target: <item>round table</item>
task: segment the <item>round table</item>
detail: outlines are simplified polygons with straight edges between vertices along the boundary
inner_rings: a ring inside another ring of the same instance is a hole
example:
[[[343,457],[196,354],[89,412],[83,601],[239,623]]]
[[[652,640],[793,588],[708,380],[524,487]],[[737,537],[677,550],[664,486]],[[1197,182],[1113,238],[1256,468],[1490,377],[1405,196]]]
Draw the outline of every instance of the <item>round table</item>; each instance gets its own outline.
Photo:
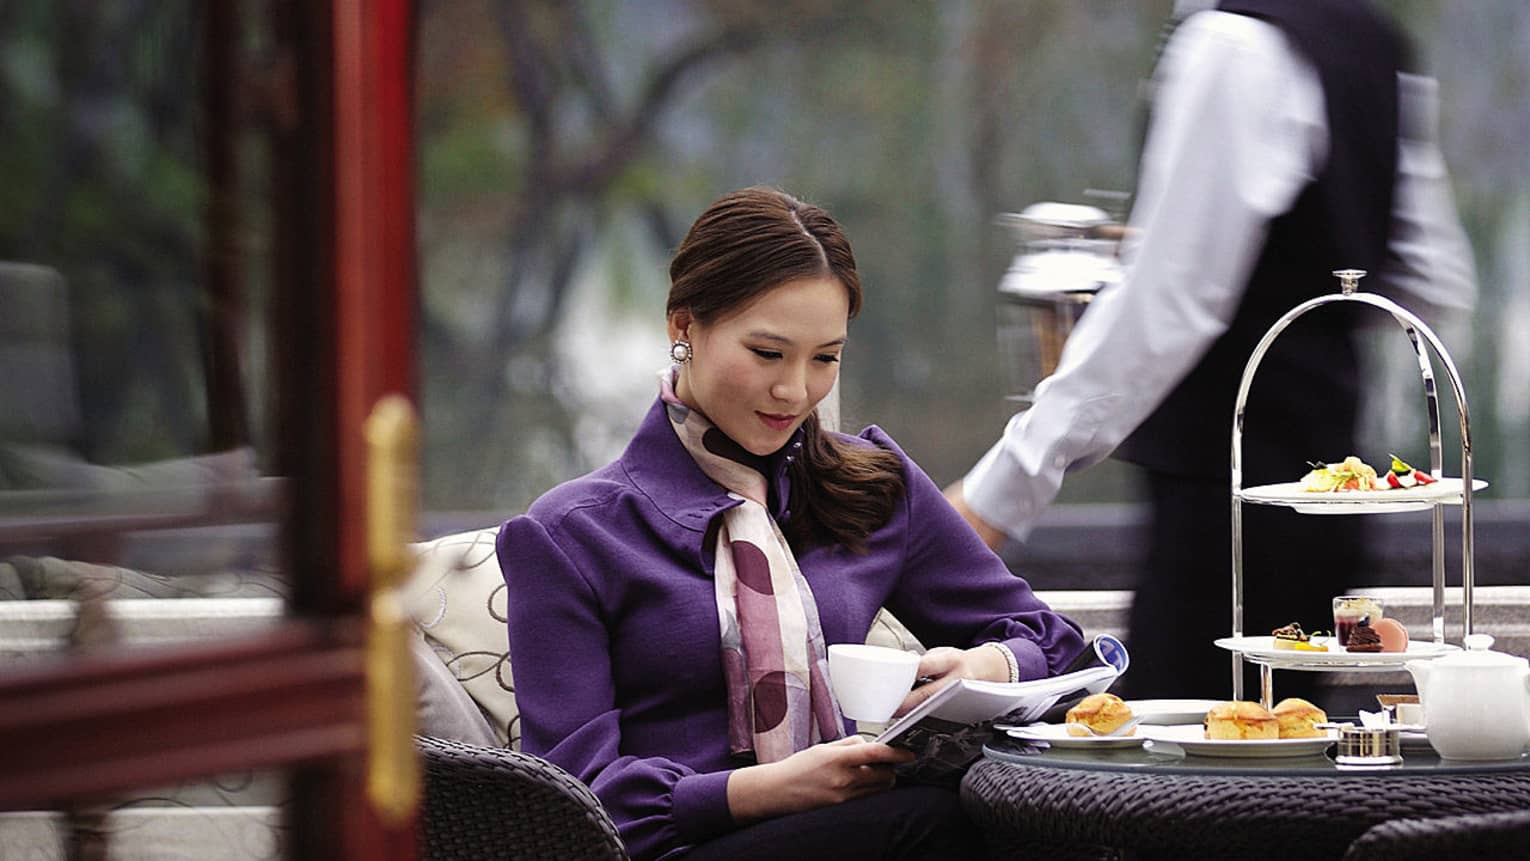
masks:
[[[1530,809],[1530,757],[1491,763],[1460,763],[1439,759],[1429,747],[1404,747],[1404,764],[1380,770],[1342,770],[1326,755],[1273,759],[1240,759],[1187,756],[1171,745],[1107,751],[1062,750],[996,735],[964,778],[961,789],[964,807],[1002,857],[1014,846],[1014,857],[1035,857],[1042,846],[1046,857],[1111,857],[1111,849],[1132,851],[1135,856],[1339,858],[1370,827],[1386,822]]]

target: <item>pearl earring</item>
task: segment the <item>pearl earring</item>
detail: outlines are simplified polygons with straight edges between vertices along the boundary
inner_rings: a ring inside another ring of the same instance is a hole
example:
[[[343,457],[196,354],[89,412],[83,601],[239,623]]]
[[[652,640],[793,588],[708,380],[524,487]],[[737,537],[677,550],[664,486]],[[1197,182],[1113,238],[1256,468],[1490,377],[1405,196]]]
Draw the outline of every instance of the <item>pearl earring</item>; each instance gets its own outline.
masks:
[[[673,361],[678,364],[686,364],[691,360],[693,353],[691,345],[686,339],[676,339],[672,344],[670,351],[670,356]]]

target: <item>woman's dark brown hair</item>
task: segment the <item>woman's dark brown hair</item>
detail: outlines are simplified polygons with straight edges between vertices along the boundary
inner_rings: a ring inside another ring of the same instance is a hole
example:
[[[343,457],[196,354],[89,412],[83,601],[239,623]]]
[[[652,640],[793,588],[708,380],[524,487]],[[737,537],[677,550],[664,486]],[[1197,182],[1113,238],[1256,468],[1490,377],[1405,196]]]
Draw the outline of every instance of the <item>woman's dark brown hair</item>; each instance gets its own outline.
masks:
[[[753,187],[727,194],[707,209],[692,226],[671,262],[667,315],[683,310],[704,325],[730,315],[780,285],[799,279],[826,276],[839,280],[848,293],[851,319],[861,307],[862,291],[852,250],[839,225],[824,211],[773,188]],[[820,428],[816,410],[805,420],[802,454],[792,465],[790,509],[794,516],[782,527],[794,549],[816,544],[838,543],[863,552],[867,536],[886,523],[905,490],[900,461],[891,451],[841,442]]]

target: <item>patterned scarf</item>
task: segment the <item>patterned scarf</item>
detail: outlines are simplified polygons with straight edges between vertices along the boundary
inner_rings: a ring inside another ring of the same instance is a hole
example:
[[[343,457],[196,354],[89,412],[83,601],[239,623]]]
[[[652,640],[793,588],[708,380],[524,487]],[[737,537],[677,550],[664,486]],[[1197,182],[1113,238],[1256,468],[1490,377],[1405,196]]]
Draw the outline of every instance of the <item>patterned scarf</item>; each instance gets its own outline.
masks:
[[[839,708],[828,683],[826,648],[813,595],[782,532],[767,510],[767,480],[751,463],[756,459],[674,395],[672,368],[660,372],[661,393],[672,428],[703,472],[742,503],[727,510],[717,536],[714,581],[721,628],[722,658],[727,684],[730,753],[754,753],[757,762],[775,762],[811,745],[843,736]]]

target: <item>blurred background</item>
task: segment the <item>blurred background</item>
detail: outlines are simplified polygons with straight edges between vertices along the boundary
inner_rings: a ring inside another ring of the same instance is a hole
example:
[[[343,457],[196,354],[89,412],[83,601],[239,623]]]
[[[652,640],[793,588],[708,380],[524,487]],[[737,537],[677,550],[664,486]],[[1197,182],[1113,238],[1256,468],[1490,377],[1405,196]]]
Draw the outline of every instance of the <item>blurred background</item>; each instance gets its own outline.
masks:
[[[1171,0],[953,0],[870,4],[845,0],[442,0],[313,3],[309,0],[0,0],[0,671],[68,650],[131,658],[126,647],[179,644],[228,645],[296,617],[311,654],[253,653],[242,759],[186,762],[176,777],[216,768],[289,767],[262,733],[275,706],[311,706],[313,726],[339,725],[362,714],[355,637],[370,572],[360,527],[360,420],[378,380],[407,391],[410,316],[423,431],[419,538],[497,526],[550,487],[615,458],[655,394],[654,375],[668,356],[663,317],[668,259],[693,217],[724,191],[763,182],[828,208],[853,241],[867,295],[841,369],[842,427],[882,424],[941,486],[961,477],[998,435],[1015,408],[1000,339],[999,283],[1018,246],[997,217],[1040,201],[1115,205],[1132,189],[1144,109],[1141,93],[1171,12]],[[1476,474],[1493,482],[1478,498],[1475,557],[1479,585],[1530,583],[1530,208],[1530,18],[1523,0],[1378,0],[1415,39],[1423,68],[1440,80],[1440,140],[1479,273],[1479,303],[1469,319],[1436,320],[1469,394]],[[1092,630],[1120,630],[1140,552],[1141,508],[1130,470],[1110,460],[1073,476],[1026,544],[1005,548],[1006,560],[1040,589],[1112,591],[1050,594]],[[285,837],[278,805],[312,813],[311,835],[332,836],[307,782],[260,770],[159,791],[142,755],[114,787],[145,786],[150,806],[252,806],[252,857],[273,857]],[[204,720],[168,679],[191,649],[148,668],[137,684],[171,704],[134,722],[109,711],[78,712],[80,735],[22,731],[47,714],[13,707],[11,751],[31,751],[37,776],[58,773],[37,738],[70,752],[93,740],[103,761],[170,715],[224,737],[229,726]],[[1427,463],[1419,374],[1398,331],[1378,326],[1372,337],[1364,454],[1374,465],[1390,450]],[[1423,585],[1433,556],[1428,512],[1386,518],[1372,553],[1375,583]],[[413,25],[414,163],[387,161],[409,147],[389,74]],[[1530,637],[1519,589],[1502,592],[1482,619],[1523,654]],[[416,244],[357,249],[343,240],[409,234],[388,203],[406,199],[413,169]],[[302,657],[328,661],[332,647],[355,673],[328,689],[305,687]],[[39,800],[28,776],[0,768],[0,807]],[[473,583],[501,590],[488,533],[480,534]],[[1457,421],[1448,393],[1442,398],[1446,471],[1459,471]],[[345,61],[362,33],[399,37],[367,46],[386,68]],[[115,708],[113,690],[80,676],[93,708]],[[493,620],[480,655],[504,660],[503,626]],[[1463,544],[1451,530],[1443,544],[1453,585]],[[88,810],[71,831],[94,835],[98,821]]]
[[[665,359],[662,312],[668,257],[693,217],[724,190],[771,183],[830,209],[852,237],[868,293],[843,365],[843,425],[882,424],[942,485],[958,478],[996,437],[1010,413],[996,340],[996,287],[1017,246],[994,217],[1042,200],[1087,202],[1086,189],[1131,190],[1142,112],[1139,93],[1172,3],[1098,0],[868,4],[835,0],[773,2],[422,0],[417,10],[418,354],[425,430],[423,492],[426,511],[469,513],[452,521],[494,523],[520,511],[544,489],[614,458],[653,394],[652,374]],[[239,449],[267,474],[271,161],[260,130],[283,119],[280,99],[265,98],[258,74],[235,93],[248,120],[224,168],[239,214],[234,249],[206,248],[208,150],[199,132],[209,106],[194,63],[201,4],[189,2],[62,3],[7,0],[0,16],[0,259],[44,265],[68,285],[69,426],[58,442],[87,464],[145,464]],[[1520,0],[1387,0],[1441,86],[1440,137],[1477,262],[1482,292],[1474,318],[1441,326],[1468,386],[1477,464],[1497,500],[1530,497],[1530,166],[1521,149],[1530,132],[1530,21]],[[1418,381],[1400,335],[1384,330],[1371,406],[1370,452],[1403,448],[1424,460]],[[1069,479],[1062,503],[1131,503],[1135,492],[1124,468],[1109,462]],[[224,250],[240,266],[238,315],[202,288]],[[262,67],[262,3],[245,3],[240,49],[268,79],[284,70]],[[0,382],[11,404],[59,393],[30,374]],[[11,469],[11,487],[78,479]],[[1447,416],[1447,453],[1457,440]]]
[[[428,418],[426,498],[431,507],[517,512],[546,487],[614,458],[652,394],[651,374],[664,360],[662,313],[668,255],[695,214],[724,190],[754,183],[773,183],[826,207],[847,227],[869,291],[843,369],[844,425],[882,424],[942,485],[961,476],[996,437],[1010,413],[996,350],[995,288],[1016,247],[993,217],[1044,199],[1087,203],[1086,189],[1131,190],[1141,120],[1140,83],[1150,68],[1170,2],[735,3],[424,3],[419,78],[424,403]],[[1383,3],[1417,40],[1423,65],[1441,80],[1441,141],[1477,259],[1482,291],[1475,319],[1441,328],[1470,392],[1478,473],[1494,480],[1494,496],[1530,496],[1530,349],[1522,335],[1530,319],[1530,169],[1517,144],[1530,129],[1530,19],[1517,1]],[[1422,444],[1420,385],[1399,332],[1388,329],[1371,412],[1375,451]],[[1130,501],[1134,491],[1122,468],[1109,462],[1069,479],[1063,502]]]

